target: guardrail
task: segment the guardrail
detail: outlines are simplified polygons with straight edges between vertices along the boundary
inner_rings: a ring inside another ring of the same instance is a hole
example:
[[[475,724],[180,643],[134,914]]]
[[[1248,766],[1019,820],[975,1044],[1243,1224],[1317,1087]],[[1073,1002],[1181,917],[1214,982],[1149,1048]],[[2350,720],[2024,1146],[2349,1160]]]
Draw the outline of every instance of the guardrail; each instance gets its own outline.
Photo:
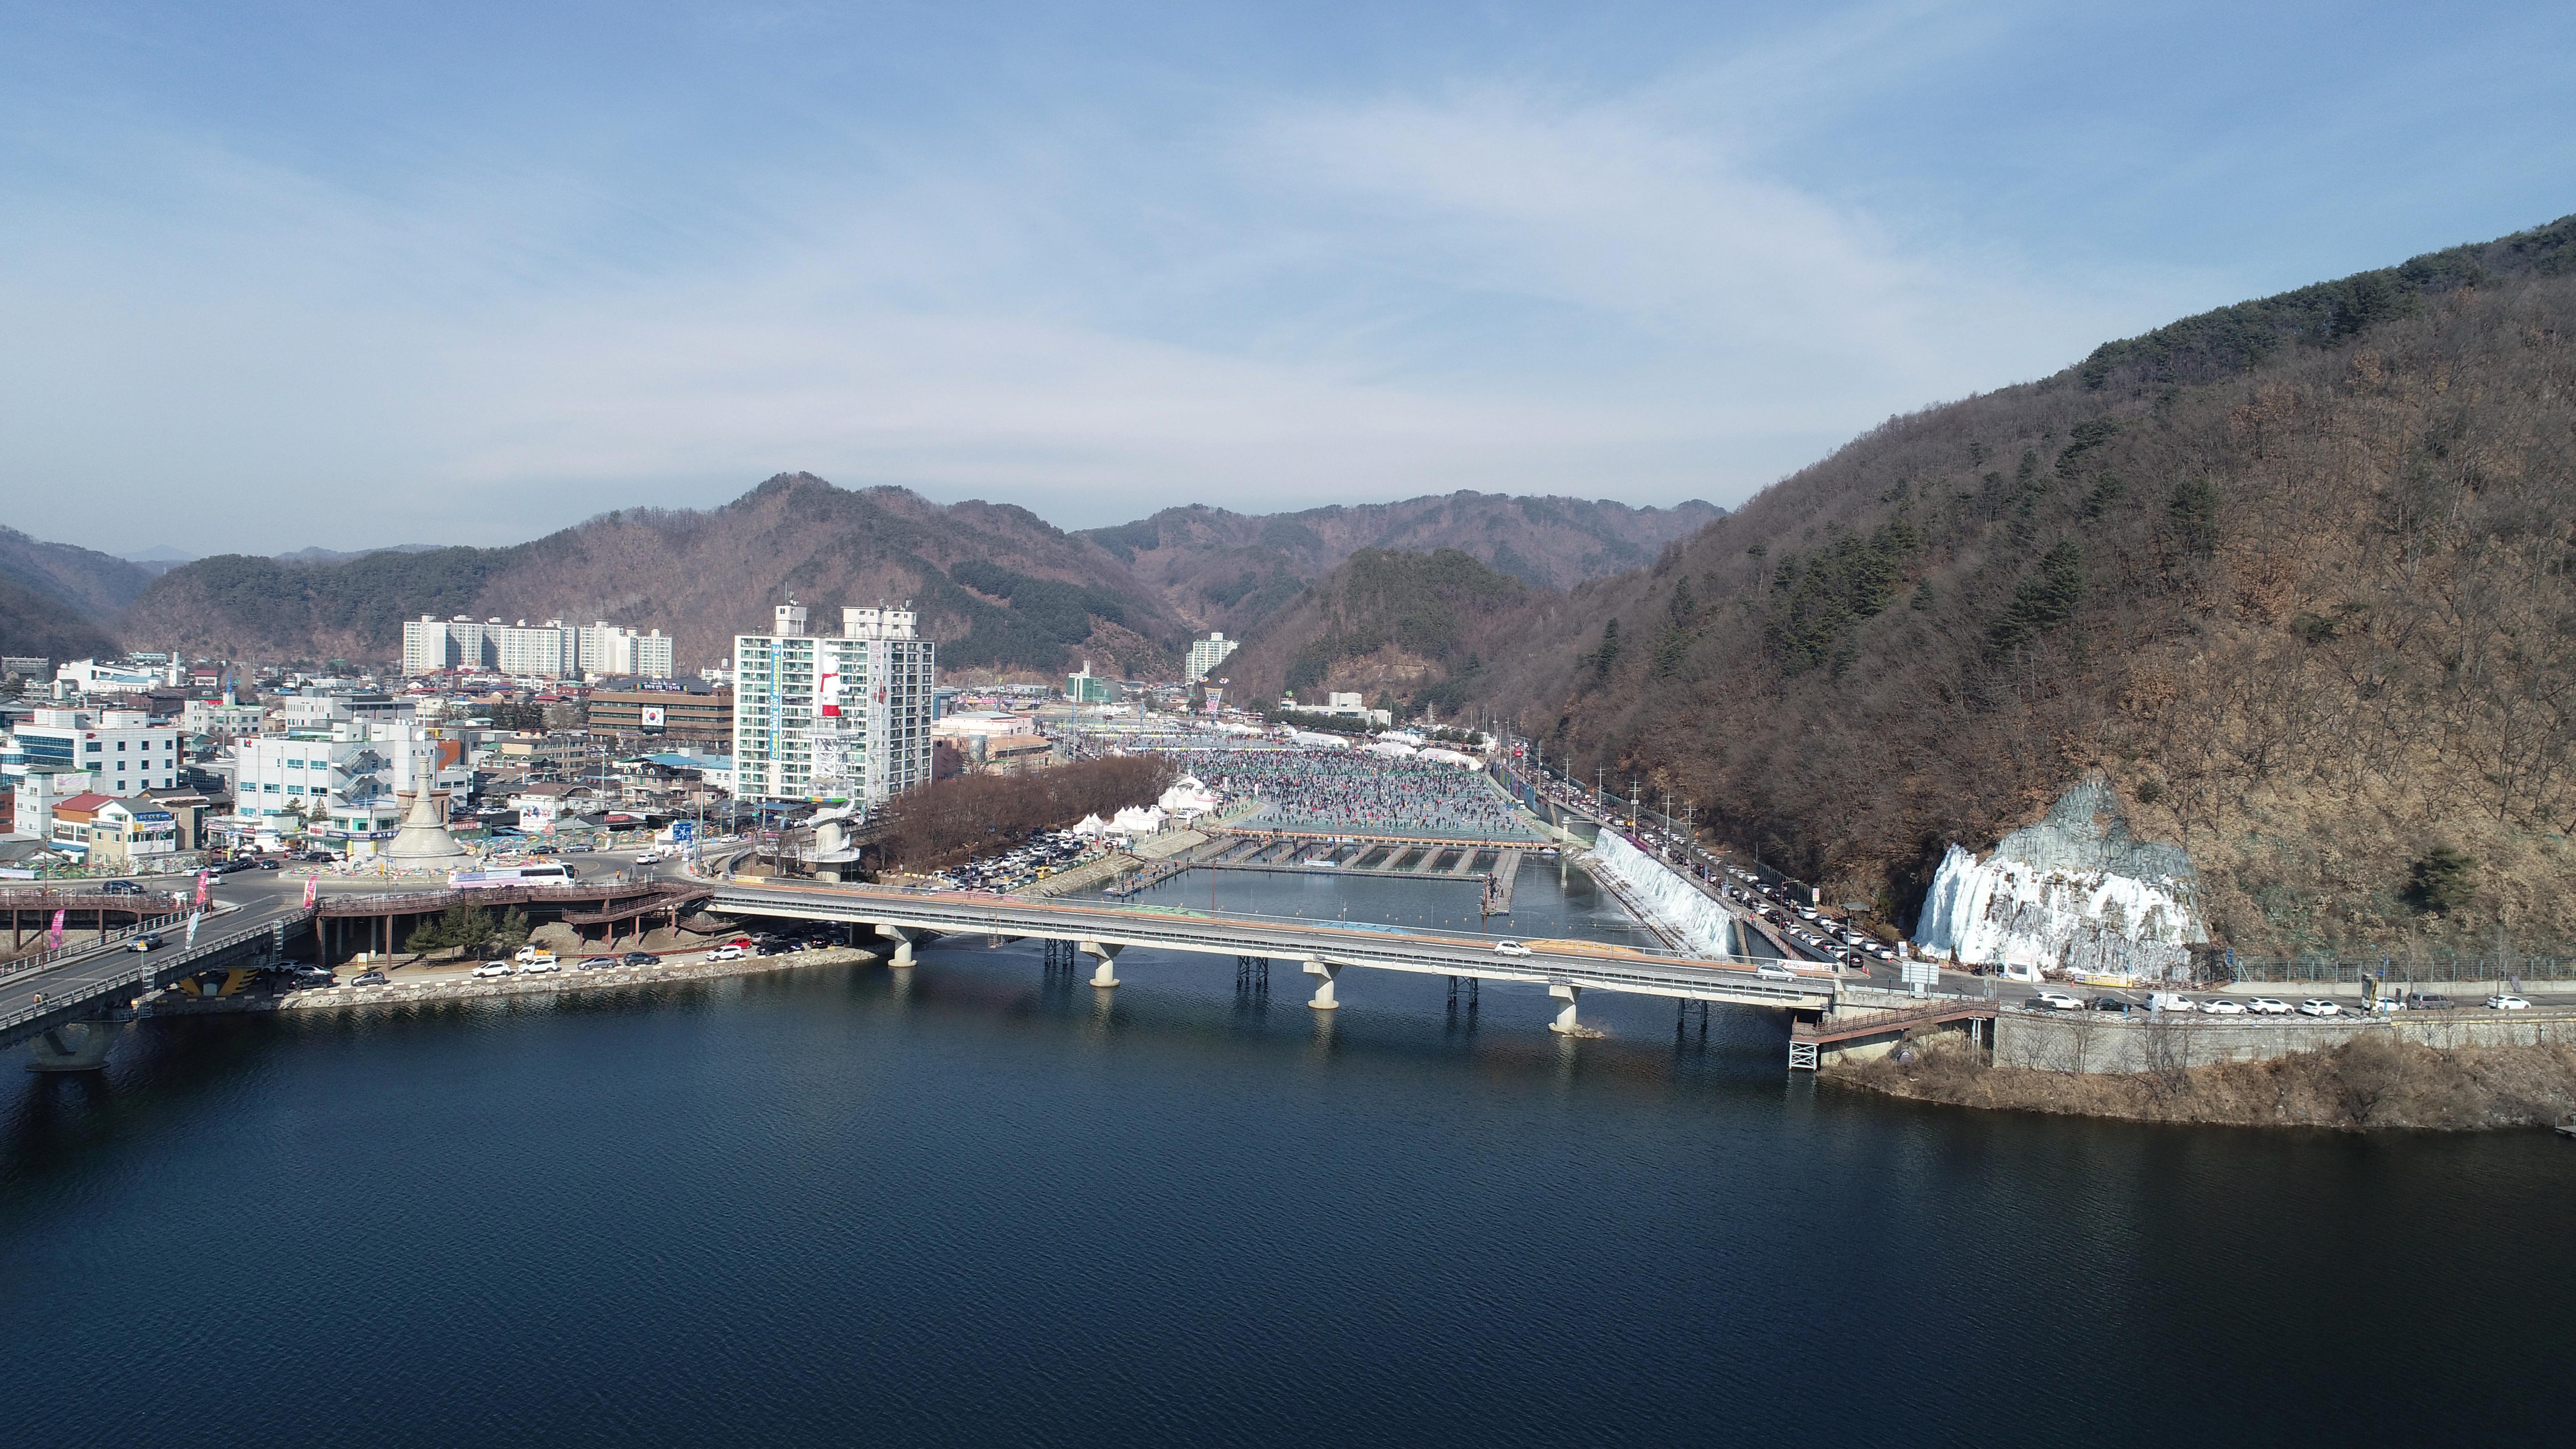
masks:
[[[85,939],[77,943],[67,940],[64,946],[49,948],[33,956],[16,958],[0,966],[0,983],[31,972],[47,969],[69,959],[129,943],[138,935],[181,928],[187,918],[187,912],[173,912],[164,915],[138,918],[134,924],[117,928],[103,936],[84,933]]]
[[[291,925],[306,917],[304,913],[292,913],[182,950],[176,955],[139,955],[135,965],[110,977],[83,983],[66,996],[34,1003],[0,1018],[0,1037],[31,1023],[86,1006],[102,996],[111,996],[165,973],[185,974],[181,970],[188,964],[271,934],[282,924]]]

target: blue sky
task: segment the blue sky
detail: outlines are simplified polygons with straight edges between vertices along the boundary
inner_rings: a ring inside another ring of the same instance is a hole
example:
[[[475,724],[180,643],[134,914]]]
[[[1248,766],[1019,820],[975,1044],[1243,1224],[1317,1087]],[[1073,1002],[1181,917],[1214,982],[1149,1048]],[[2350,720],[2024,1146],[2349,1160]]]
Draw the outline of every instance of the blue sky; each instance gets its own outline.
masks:
[[[2164,5],[1552,5],[116,5],[0,4],[0,522],[120,553],[169,542],[198,552],[520,540],[611,507],[715,505],[778,470],[1020,503],[1075,528],[1191,501],[1256,511],[1471,489],[1731,504],[1894,413],[2039,375],[2172,317],[2576,212],[2576,6]]]

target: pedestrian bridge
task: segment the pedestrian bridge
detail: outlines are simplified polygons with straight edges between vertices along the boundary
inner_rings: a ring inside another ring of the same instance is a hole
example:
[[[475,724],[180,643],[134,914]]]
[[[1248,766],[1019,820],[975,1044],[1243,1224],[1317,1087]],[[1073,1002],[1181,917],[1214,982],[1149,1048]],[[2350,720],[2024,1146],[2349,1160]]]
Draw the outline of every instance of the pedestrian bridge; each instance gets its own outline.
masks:
[[[1379,926],[1358,922],[1105,905],[966,892],[915,892],[882,888],[712,882],[708,909],[723,913],[797,918],[865,926],[894,943],[892,965],[910,966],[914,944],[931,935],[976,935],[1066,942],[1097,961],[1093,986],[1116,987],[1115,960],[1128,948],[1299,961],[1320,982],[1310,1005],[1322,1011],[1338,1007],[1337,981],[1350,968],[1541,984],[1562,1003],[1554,1028],[1576,1033],[1581,992],[1593,990],[1809,1012],[1831,1011],[1837,992],[1832,977],[1805,973],[1791,981],[1759,975],[1752,960],[1666,954],[1585,942],[1530,941],[1528,956],[1498,954],[1492,937]]]

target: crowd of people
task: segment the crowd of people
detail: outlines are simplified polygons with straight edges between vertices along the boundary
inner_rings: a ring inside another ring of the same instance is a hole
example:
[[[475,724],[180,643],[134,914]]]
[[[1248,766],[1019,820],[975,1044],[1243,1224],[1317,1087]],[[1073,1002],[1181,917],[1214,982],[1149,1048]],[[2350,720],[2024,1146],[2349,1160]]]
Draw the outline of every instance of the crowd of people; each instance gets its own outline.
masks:
[[[1230,799],[1251,795],[1267,803],[1259,814],[1231,822],[1236,829],[1485,840],[1538,839],[1519,818],[1512,803],[1483,773],[1449,764],[1338,751],[1249,748],[1175,751],[1165,755],[1209,787]]]

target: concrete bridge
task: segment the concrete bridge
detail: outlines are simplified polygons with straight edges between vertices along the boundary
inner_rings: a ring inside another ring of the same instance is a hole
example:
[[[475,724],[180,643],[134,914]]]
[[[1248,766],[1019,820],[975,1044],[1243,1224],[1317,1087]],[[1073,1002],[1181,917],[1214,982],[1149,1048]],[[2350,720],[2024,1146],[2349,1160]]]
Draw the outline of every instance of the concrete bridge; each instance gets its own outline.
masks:
[[[798,918],[864,925],[894,944],[891,966],[909,967],[915,945],[930,936],[973,935],[1067,943],[1098,962],[1090,983],[1103,989],[1117,987],[1115,960],[1130,947],[1229,957],[1296,960],[1319,983],[1309,1005],[1321,1011],[1338,1008],[1340,978],[1349,970],[1383,970],[1543,985],[1561,1004],[1552,1029],[1577,1034],[1579,996],[1593,990],[1809,1012],[1831,1011],[1837,984],[1828,976],[1804,975],[1790,980],[1758,973],[1756,962],[1662,954],[1584,942],[1529,942],[1526,956],[1499,953],[1491,937],[1375,926],[1368,923],[1088,904],[963,892],[922,893],[865,887],[711,883],[710,910],[731,914]]]
[[[38,965],[0,975],[0,1049],[28,1042],[34,1047],[33,1070],[93,1070],[103,1065],[117,1028],[130,1017],[131,1001],[146,992],[204,972],[281,958],[289,940],[309,930],[311,914],[298,904],[266,903],[222,908],[202,919],[194,945],[175,938],[165,948],[140,954],[129,949],[132,931],[121,932],[85,950],[68,950]]]

